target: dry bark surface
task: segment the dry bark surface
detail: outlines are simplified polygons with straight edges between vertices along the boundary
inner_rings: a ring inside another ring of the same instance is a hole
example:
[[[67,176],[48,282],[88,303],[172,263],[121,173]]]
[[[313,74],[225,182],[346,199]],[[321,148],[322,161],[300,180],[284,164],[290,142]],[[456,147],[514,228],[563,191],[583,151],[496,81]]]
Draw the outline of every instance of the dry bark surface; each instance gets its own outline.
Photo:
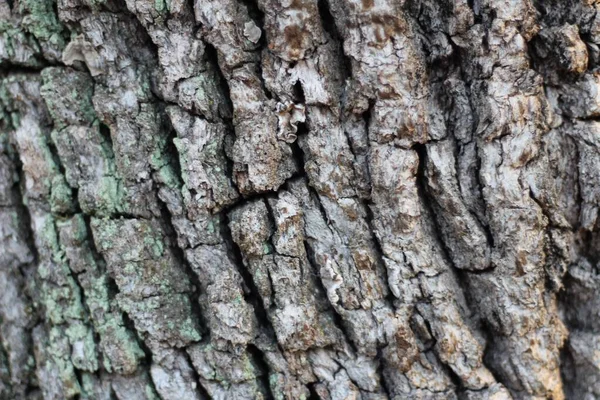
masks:
[[[345,399],[600,400],[600,0],[0,0],[0,399],[167,399]]]

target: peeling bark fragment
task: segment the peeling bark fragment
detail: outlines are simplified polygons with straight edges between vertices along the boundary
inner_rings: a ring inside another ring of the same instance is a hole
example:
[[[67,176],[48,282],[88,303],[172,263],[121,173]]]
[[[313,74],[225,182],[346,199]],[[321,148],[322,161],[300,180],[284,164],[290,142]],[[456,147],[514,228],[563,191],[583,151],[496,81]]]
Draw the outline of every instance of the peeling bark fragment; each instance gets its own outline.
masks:
[[[588,51],[579,34],[579,28],[575,25],[566,24],[559,27],[550,27],[541,30],[533,43],[535,54],[540,60],[535,60],[536,69],[544,74],[550,82],[560,83],[560,78],[559,73],[564,73],[571,74],[575,76],[583,74],[587,70],[588,64]]]
[[[548,90],[549,98],[563,114],[571,118],[577,118],[581,119],[594,118],[600,116],[600,99],[598,95],[598,86],[600,83],[600,77],[590,73],[586,73],[572,83],[567,83],[557,87],[550,87]]]
[[[302,214],[306,240],[308,247],[311,251],[311,258],[319,269],[320,279],[326,291],[327,296],[334,309],[342,318],[350,340],[357,348],[359,352],[373,356],[377,353],[377,347],[387,342],[386,335],[393,333],[398,322],[394,316],[393,311],[381,298],[379,282],[369,282],[368,277],[374,277],[373,271],[368,266],[371,260],[366,257],[360,257],[362,249],[357,246],[354,254],[358,260],[362,260],[362,267],[355,271],[352,261],[352,256],[343,237],[336,232],[333,227],[328,226],[328,222],[322,214],[316,199],[311,195],[305,182],[296,181],[290,183],[290,192],[295,195],[303,210]],[[387,321],[387,327],[378,327],[379,317]],[[365,291],[360,294],[359,290]]]
[[[84,306],[81,290],[74,278],[70,273],[68,265],[62,254],[59,244],[54,220],[51,216],[33,212],[32,218],[32,229],[37,233],[35,238],[40,257],[51,261],[38,264],[38,273],[40,277],[39,287],[41,292],[41,300],[45,307],[46,316],[52,327],[49,332],[49,341],[65,339],[65,344],[59,344],[59,349],[64,346],[71,347],[66,354],[71,354],[70,359],[58,350],[52,356],[64,358],[64,361],[55,361],[61,364],[60,369],[67,371],[71,368],[70,363],[75,367],[82,370],[93,372],[98,369],[98,362],[96,345],[94,339],[94,333],[89,323],[89,316]]]
[[[539,204],[549,221],[549,225],[546,229],[546,253],[547,257],[545,261],[547,279],[551,284],[551,289],[557,292],[563,287],[563,281],[565,273],[576,258],[577,239],[576,228],[579,224],[580,208],[580,187],[578,165],[578,147],[574,138],[569,136],[564,128],[559,127],[553,130],[544,137],[540,154],[537,159],[528,164],[528,182],[532,197]]]
[[[600,202],[600,187],[598,187],[598,164],[600,161],[598,148],[599,144],[596,135],[600,128],[600,123],[594,121],[576,122],[569,133],[575,140],[577,144],[579,155],[578,163],[580,196],[581,196],[579,224],[585,229],[590,230],[594,230],[598,216],[598,209]]]
[[[600,335],[583,331],[576,331],[571,333],[567,346],[572,361],[566,364],[568,371],[565,378],[566,382],[566,395],[570,398],[577,398],[584,397],[597,398],[600,394],[600,388],[598,378],[600,375],[600,364],[598,359],[594,356],[590,357],[590,348],[598,348],[600,345]]]
[[[565,292],[562,297],[562,303],[565,316],[565,321],[571,332],[566,347],[568,355],[564,361],[566,365],[564,371],[567,395],[576,397],[585,396],[598,396],[599,389],[597,382],[600,375],[599,363],[594,354],[600,330],[600,325],[595,317],[597,308],[599,285],[600,281],[597,274],[597,268],[586,259],[582,259],[574,265],[570,266],[565,281]]]
[[[53,128],[60,130],[70,125],[90,126],[96,118],[92,103],[92,99],[94,91],[94,84],[88,74],[67,68],[51,67],[43,70],[41,74],[43,83],[40,89],[40,94],[44,99],[50,115],[53,121]]]
[[[6,398],[24,396],[27,386],[31,384],[35,367],[35,361],[32,355],[31,324],[33,319],[31,302],[24,296],[25,286],[22,276],[15,271],[6,270],[3,268],[0,273],[0,299],[4,305],[0,310],[2,325],[0,329],[0,349],[2,361],[2,366],[0,396],[6,396]]]
[[[464,398],[468,400],[497,400],[510,399],[511,397],[510,393],[505,387],[500,384],[496,384],[489,388],[476,391],[472,391],[468,390],[464,392]]]
[[[220,87],[220,79],[213,65],[208,62],[205,44],[195,32],[196,28],[193,11],[187,2],[171,2],[158,4],[152,0],[127,0],[127,8],[135,14],[148,33],[153,43],[158,49],[159,79],[159,89],[161,97],[166,101],[173,102],[187,110],[199,113],[209,120],[213,120],[232,116],[228,101]]]
[[[27,198],[40,210],[58,213],[68,213],[73,211],[73,200],[71,190],[67,184],[61,172],[50,147],[50,138],[48,113],[44,105],[40,103],[40,78],[21,75],[11,77],[4,82],[7,94],[14,99],[22,99],[15,106],[15,112],[19,115],[18,123],[14,132],[14,139],[20,152],[20,156],[25,177],[25,187]],[[32,100],[38,103],[31,104]]]
[[[268,36],[268,47],[270,51],[276,54],[284,60],[289,62],[302,60],[322,42],[324,32],[321,24],[317,2],[313,0],[285,1],[281,2],[269,0],[259,0],[258,5],[265,14],[265,23],[264,28]],[[272,35],[272,33],[283,33],[279,35]]]
[[[108,270],[115,280],[120,289],[120,294],[137,299],[141,299],[165,293],[183,293],[190,290],[190,286],[181,267],[177,262],[169,246],[168,240],[158,221],[154,220],[129,220],[125,219],[113,220],[92,219],[92,228],[94,232],[94,239],[99,251],[105,255]]]
[[[290,188],[295,188],[300,208],[309,211],[303,217],[306,225],[308,245],[315,257],[329,301],[343,320],[351,340],[359,351],[373,355],[377,353],[376,317],[370,316],[371,308],[385,310],[386,306],[382,299],[386,293],[385,285],[377,275],[381,270],[366,219],[366,213],[364,207],[357,198],[357,189],[355,184],[354,157],[342,127],[338,102],[341,92],[342,74],[340,70],[325,68],[329,64],[342,62],[340,50],[324,30],[321,22],[304,24],[304,19],[317,18],[319,11],[316,1],[277,3],[265,1],[258,4],[265,11],[265,23],[269,52],[264,54],[263,67],[266,83],[270,90],[283,100],[290,98],[306,102],[307,132],[298,139],[303,153],[304,168],[312,186],[319,195],[320,205],[314,204],[308,190],[298,183],[290,182]],[[331,224],[328,228],[318,207],[322,207]],[[301,94],[296,93],[299,86]],[[370,328],[375,330],[367,333]]]
[[[234,162],[234,178],[241,193],[246,194],[271,190],[275,190],[281,185],[296,171],[291,149],[285,141],[277,139],[278,123],[274,102],[268,100],[262,88],[257,68],[251,64],[246,64],[232,71],[231,76],[228,80],[230,92],[234,108],[234,124],[236,136],[231,153],[231,157]]]
[[[173,348],[183,347],[201,338],[192,308],[190,281],[180,262],[175,256],[160,220],[161,215],[155,183],[153,179],[155,172],[159,177],[158,182],[174,181],[169,158],[166,154],[168,126],[162,105],[158,103],[150,89],[151,75],[157,64],[166,61],[159,55],[157,60],[152,47],[147,45],[144,29],[129,14],[94,13],[80,16],[86,42],[91,44],[95,53],[91,67],[102,69],[95,72],[94,108],[101,122],[109,128],[112,152],[123,195],[116,200],[120,205],[117,211],[133,217],[150,219],[107,220],[93,219],[92,224],[96,246],[107,261],[107,269],[116,282],[120,292],[116,297],[118,305],[131,319],[139,336],[145,341],[153,355],[152,375],[161,379],[160,393],[164,396],[166,391],[175,390],[199,398],[199,391],[187,359],[173,352]],[[113,242],[111,235],[119,233],[139,238],[128,253],[126,243]]]
[[[103,379],[93,374],[86,373],[82,373],[81,377],[82,385],[82,390],[81,399],[86,399],[111,400],[111,388],[110,381],[105,375]]]
[[[259,325],[253,310],[246,298],[249,291],[245,286],[232,258],[227,254],[230,250],[225,226],[218,212],[237,200],[238,194],[230,179],[231,169],[224,152],[231,148],[227,123],[221,118],[230,118],[229,101],[225,96],[216,68],[216,64],[202,42],[188,35],[193,25],[187,3],[169,4],[167,10],[160,8],[158,18],[149,1],[137,1],[128,3],[159,48],[159,61],[162,67],[159,89],[164,100],[177,103],[180,107],[168,106],[167,112],[177,136],[174,142],[178,155],[183,183],[176,175],[178,169],[173,162],[162,167],[154,177],[161,186],[159,194],[169,210],[174,227],[177,232],[179,246],[185,253],[186,261],[200,279],[201,294],[198,300],[209,329],[209,337],[202,343],[204,357],[214,360],[242,357],[258,362],[261,355],[249,352],[247,346],[255,340]],[[200,382],[211,396],[245,393],[250,397],[263,397],[267,389],[261,381],[262,372],[258,371],[247,376],[247,381],[236,384],[206,376],[203,370],[198,370]],[[195,61],[189,65],[187,54],[173,57],[171,42],[176,42],[178,48],[194,48],[190,55]],[[228,374],[226,364],[213,364],[213,373],[220,377]],[[251,39],[256,37],[257,27],[247,23],[244,31]],[[197,354],[190,353],[197,369]],[[170,19],[164,20],[167,12]],[[153,15],[151,23],[148,15]]]
[[[56,126],[62,130],[52,132],[60,158],[64,162],[67,179],[73,187],[79,188],[78,195],[84,211],[93,214],[111,214],[120,207],[116,192],[117,187],[111,145],[99,132],[92,104],[93,84],[87,75],[64,69],[52,68],[44,71],[43,75],[45,82],[42,88],[42,93]],[[100,348],[104,354],[103,367],[110,372],[133,374],[144,354],[135,337],[126,327],[122,316],[113,300],[114,293],[110,293],[110,283],[103,264],[93,252],[90,246],[86,224],[82,215],[77,215],[71,219],[58,222],[57,227],[59,231],[61,244],[71,269],[76,275],[85,296],[85,302],[89,310],[96,331],[100,338]],[[108,194],[102,192],[104,183],[113,186]],[[71,107],[69,102],[61,100],[66,96],[73,97]],[[70,94],[65,94],[71,84],[75,85]],[[88,155],[83,163],[81,155]]]
[[[266,362],[269,366],[269,377],[268,379],[271,392],[274,398],[278,400],[287,399],[304,398],[308,398],[310,394],[309,388],[303,384],[307,374],[310,379],[315,377],[309,371],[305,370],[295,371],[283,354],[278,349],[277,343],[273,340],[265,335],[261,335],[257,342],[257,347],[263,352]]]

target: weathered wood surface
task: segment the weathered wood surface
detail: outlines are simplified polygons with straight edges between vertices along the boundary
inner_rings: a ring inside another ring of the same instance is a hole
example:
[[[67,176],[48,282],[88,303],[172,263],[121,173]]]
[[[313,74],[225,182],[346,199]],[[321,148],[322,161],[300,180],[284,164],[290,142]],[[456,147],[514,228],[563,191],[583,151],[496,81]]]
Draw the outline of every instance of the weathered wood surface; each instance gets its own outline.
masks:
[[[0,399],[459,399],[477,400],[528,399],[600,399],[600,121],[600,0],[0,0]]]

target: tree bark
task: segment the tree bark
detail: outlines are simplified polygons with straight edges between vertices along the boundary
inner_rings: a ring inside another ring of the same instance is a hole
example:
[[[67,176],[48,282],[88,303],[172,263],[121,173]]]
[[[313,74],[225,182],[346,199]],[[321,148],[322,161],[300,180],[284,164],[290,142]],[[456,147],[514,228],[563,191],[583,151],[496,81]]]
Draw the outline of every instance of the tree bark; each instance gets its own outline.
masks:
[[[600,399],[600,220],[600,74],[600,1],[581,0],[0,0],[0,399],[469,399]]]

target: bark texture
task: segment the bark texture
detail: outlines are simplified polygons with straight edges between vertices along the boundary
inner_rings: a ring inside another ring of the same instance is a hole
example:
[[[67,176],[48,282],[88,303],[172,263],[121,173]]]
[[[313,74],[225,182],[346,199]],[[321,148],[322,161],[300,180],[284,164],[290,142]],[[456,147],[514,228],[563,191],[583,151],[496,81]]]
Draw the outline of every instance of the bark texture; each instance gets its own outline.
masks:
[[[600,31],[600,0],[0,0],[0,399],[174,399],[341,399],[600,400]]]

